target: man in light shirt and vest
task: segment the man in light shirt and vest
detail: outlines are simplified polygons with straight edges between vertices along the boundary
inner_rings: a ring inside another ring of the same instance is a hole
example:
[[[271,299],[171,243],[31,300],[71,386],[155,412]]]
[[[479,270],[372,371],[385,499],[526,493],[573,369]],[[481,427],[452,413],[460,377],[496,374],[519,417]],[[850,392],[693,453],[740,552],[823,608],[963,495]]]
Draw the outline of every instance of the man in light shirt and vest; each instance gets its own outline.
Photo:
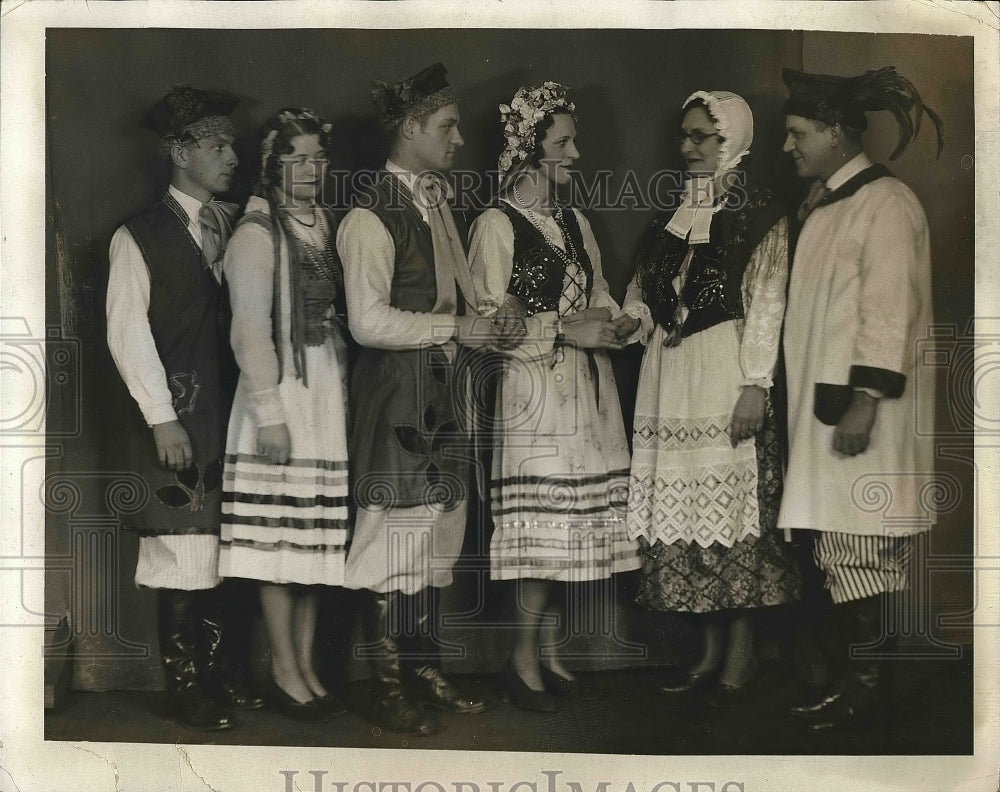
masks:
[[[228,191],[238,160],[233,148],[235,129],[229,116],[238,99],[185,86],[175,86],[143,118],[140,125],[159,136],[161,152],[170,162],[170,186],[153,206],[128,219],[112,237],[107,302],[107,342],[116,365],[136,405],[125,463],[145,479],[149,492],[148,502],[133,520],[140,537],[135,585],[157,590],[160,656],[166,674],[167,714],[187,728],[209,731],[231,728],[230,708],[255,709],[264,703],[227,675],[219,662],[222,631],[217,585],[223,451],[231,396],[225,380],[229,351],[221,259],[237,207],[214,200],[214,195]]]

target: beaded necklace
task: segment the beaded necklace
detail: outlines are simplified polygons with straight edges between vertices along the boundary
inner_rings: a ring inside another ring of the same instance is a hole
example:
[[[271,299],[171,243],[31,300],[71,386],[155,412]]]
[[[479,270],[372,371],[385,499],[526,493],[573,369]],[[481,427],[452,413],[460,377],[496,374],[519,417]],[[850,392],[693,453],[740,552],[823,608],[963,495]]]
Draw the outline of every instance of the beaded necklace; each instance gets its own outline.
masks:
[[[563,210],[561,206],[557,206],[552,215],[562,234],[565,250],[561,247],[550,233],[542,217],[532,209],[528,205],[519,192],[515,183],[512,189],[512,193],[518,204],[525,212],[529,221],[543,237],[565,263],[570,265],[578,263],[578,255],[567,229],[563,215]]]

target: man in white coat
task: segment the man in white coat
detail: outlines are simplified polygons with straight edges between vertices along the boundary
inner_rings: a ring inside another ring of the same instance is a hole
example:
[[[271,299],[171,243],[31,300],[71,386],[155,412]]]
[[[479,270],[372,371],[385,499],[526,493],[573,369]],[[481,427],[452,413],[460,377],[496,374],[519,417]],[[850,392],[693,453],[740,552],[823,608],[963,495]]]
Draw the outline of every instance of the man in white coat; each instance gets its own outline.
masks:
[[[930,249],[927,220],[916,195],[883,166],[870,162],[861,145],[867,111],[889,110],[900,125],[899,143],[891,158],[899,155],[916,132],[925,110],[937,127],[940,153],[940,122],[906,79],[889,67],[851,78],[816,75],[785,69],[782,77],[792,93],[785,106],[787,134],[783,150],[793,155],[799,177],[816,180],[799,214],[802,225],[791,268],[783,343],[788,385],[789,462],[778,526],[815,531],[814,560],[825,577],[846,658],[853,647],[878,643],[884,636],[883,617],[896,593],[907,588],[911,535],[928,527],[928,522],[897,523],[885,518],[890,504],[919,504],[921,490],[934,475],[932,438],[918,433],[916,415],[934,409],[934,379],[915,376],[918,340],[927,336],[932,320]],[[866,724],[885,714],[883,663],[860,655],[844,665],[829,689],[790,710],[815,731]]]

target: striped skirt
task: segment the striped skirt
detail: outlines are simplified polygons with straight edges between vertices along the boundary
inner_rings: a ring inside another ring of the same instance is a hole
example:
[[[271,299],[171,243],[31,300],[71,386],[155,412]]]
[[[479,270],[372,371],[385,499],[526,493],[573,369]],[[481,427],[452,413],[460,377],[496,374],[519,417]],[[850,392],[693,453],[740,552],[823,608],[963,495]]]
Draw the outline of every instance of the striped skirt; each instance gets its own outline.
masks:
[[[291,458],[286,465],[274,465],[256,453],[258,427],[243,376],[238,388],[230,420],[224,474],[219,573],[225,577],[243,577],[278,583],[342,585],[348,537],[348,480],[346,426],[346,390],[339,356],[329,345],[306,348],[309,387],[293,376],[285,377],[278,386],[291,439]]]
[[[550,366],[550,348],[535,356],[526,344],[508,359],[498,393],[491,498],[494,531],[491,542],[491,578],[501,580],[524,578],[577,582],[604,579],[615,573],[639,568],[638,545],[626,535],[625,517],[628,497],[629,454],[614,377],[608,356],[600,351],[592,356],[568,347],[563,361]]]

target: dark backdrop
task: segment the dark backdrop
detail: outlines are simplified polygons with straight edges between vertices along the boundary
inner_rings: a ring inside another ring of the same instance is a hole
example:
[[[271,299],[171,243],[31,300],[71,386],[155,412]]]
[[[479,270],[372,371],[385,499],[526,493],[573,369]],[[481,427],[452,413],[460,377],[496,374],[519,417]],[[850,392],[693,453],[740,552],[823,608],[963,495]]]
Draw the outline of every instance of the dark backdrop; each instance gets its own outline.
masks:
[[[974,292],[972,39],[954,37],[766,31],[535,30],[282,30],[278,31],[49,29],[47,36],[47,323],[75,344],[80,364],[72,388],[53,392],[49,407],[49,433],[63,433],[50,465],[47,552],[70,560],[46,575],[47,612],[68,615],[76,633],[76,686],[89,689],[159,686],[152,594],[132,586],[137,539],[119,529],[129,502],[116,459],[124,442],[118,418],[134,407],[118,378],[104,342],[104,304],[110,235],[125,217],[156,199],[168,176],[149,135],[137,127],[138,118],[171,84],[185,82],[234,94],[242,100],[234,114],[242,163],[232,198],[244,198],[256,174],[255,129],[273,110],[290,105],[311,106],[335,125],[337,163],[346,168],[377,167],[386,154],[367,91],[370,79],[395,81],[441,59],[460,98],[465,145],[455,167],[483,172],[494,169],[501,142],[497,108],[519,85],[551,79],[571,86],[579,118],[580,171],[611,170],[610,195],[616,195],[631,170],[642,184],[656,169],[681,166],[670,140],[679,105],[695,89],[728,89],[745,96],[755,112],[756,133],[748,168],[793,198],[796,186],[790,164],[780,151],[783,135],[781,66],[847,75],[893,63],[912,80],[946,123],[947,142],[941,160],[933,160],[933,135],[926,129],[892,169],[913,187],[928,212],[932,233],[937,320],[964,330],[972,316]],[[580,665],[603,666],[683,658],[691,653],[691,633],[678,621],[649,618],[635,611],[627,578],[611,592],[614,630],[599,628],[580,646]],[[969,435],[958,434],[943,400],[938,430],[953,436],[951,456],[940,465],[960,482],[961,495],[933,534],[936,552],[971,553],[973,479]],[[631,257],[650,211],[640,208],[589,211],[613,294],[619,300],[632,273]],[[451,661],[459,670],[496,669],[503,652],[503,631],[481,629],[471,616],[454,632],[468,650],[464,659]],[[972,601],[968,575],[941,576],[929,595],[934,606],[957,611]],[[497,598],[492,589],[480,596],[471,570],[449,596],[453,607],[474,611],[485,597],[484,622],[493,617]],[[627,426],[634,396],[638,349],[615,360]],[[868,149],[884,160],[895,144],[892,121],[873,117]],[[473,524],[468,549],[472,561],[482,553],[484,534]],[[57,486],[72,497],[52,498]]]

